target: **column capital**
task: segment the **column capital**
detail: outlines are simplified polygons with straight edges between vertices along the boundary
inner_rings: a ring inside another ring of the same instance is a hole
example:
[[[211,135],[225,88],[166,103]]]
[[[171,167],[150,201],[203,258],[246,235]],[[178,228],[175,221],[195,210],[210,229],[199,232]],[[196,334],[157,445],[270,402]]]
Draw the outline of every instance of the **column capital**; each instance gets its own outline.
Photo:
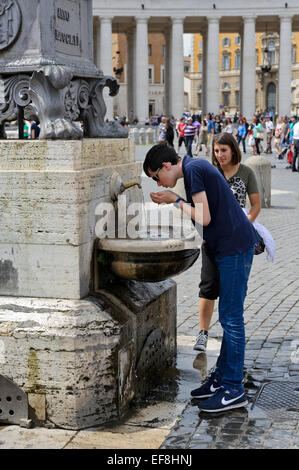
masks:
[[[214,17],[209,17],[207,18],[208,24],[218,24],[220,22],[221,16],[212,16]]]
[[[145,17],[143,15],[142,17],[136,16],[135,19],[136,23],[143,24],[147,24],[150,17],[149,16]]]
[[[171,17],[172,24],[182,24],[184,22],[185,18],[185,16],[183,17]]]
[[[247,15],[249,16],[244,16],[242,17],[243,21],[243,23],[251,23],[256,21],[256,16],[254,15]]]
[[[280,21],[281,22],[291,22],[293,18],[293,15],[289,14],[281,14],[283,15],[279,15]]]
[[[101,23],[111,23],[114,17],[112,16],[99,16],[98,18]]]

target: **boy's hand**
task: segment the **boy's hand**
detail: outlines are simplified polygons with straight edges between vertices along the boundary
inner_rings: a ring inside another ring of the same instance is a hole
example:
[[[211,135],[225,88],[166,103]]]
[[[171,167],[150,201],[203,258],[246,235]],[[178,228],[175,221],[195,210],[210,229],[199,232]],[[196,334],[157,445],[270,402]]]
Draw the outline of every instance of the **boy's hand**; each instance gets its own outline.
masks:
[[[150,195],[152,201],[158,204],[168,204],[173,203],[177,200],[179,196],[173,192],[168,190],[163,190],[165,191],[155,192],[157,193],[151,192]]]

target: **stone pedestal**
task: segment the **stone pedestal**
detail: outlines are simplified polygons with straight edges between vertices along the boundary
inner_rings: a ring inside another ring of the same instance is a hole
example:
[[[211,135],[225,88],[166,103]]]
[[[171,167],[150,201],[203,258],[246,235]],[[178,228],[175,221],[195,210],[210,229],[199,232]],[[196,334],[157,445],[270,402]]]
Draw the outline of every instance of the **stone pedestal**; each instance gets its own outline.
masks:
[[[258,155],[247,158],[244,164],[253,169],[255,173],[258,185],[258,189],[260,194],[261,204],[262,208],[271,208],[271,163],[269,160],[269,158]]]
[[[81,429],[120,419],[127,410],[133,397],[142,395],[176,354],[176,287],[173,281],[148,284],[144,283],[119,281],[108,290],[92,291],[92,271],[97,207],[100,202],[110,202],[110,177],[116,170],[124,183],[140,182],[141,163],[135,163],[134,144],[130,139],[85,139],[81,141],[0,141],[0,343],[0,372],[28,395],[29,417],[36,425],[61,427],[68,429]],[[127,201],[141,201],[142,193],[136,186],[126,190]],[[6,422],[0,412],[0,423]]]
[[[78,301],[71,300],[4,297],[0,297],[0,366],[1,374],[9,378],[28,395],[29,411],[28,416],[36,426],[57,427],[76,430],[100,425],[120,419],[127,411],[133,397],[142,396],[155,381],[159,380],[159,374],[173,358],[176,350],[176,286],[172,280],[153,284],[131,283],[131,287],[124,284],[121,288],[121,293],[117,298],[113,293],[105,291]],[[147,356],[150,347],[151,357]]]
[[[110,200],[109,190],[110,176],[116,165],[124,183],[140,180],[141,164],[135,163],[134,146],[130,139],[85,139],[81,141],[0,141],[0,222],[1,226],[0,243],[0,295],[74,299],[79,299],[88,295],[89,289],[91,256],[95,237],[96,207],[100,202]],[[126,192],[128,199],[140,200],[141,196],[135,187]]]

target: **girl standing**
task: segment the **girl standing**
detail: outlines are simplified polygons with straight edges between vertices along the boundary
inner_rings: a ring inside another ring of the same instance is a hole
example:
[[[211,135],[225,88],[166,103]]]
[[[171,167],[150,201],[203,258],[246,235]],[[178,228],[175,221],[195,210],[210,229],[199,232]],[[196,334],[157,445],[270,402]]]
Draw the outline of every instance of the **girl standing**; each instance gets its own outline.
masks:
[[[246,196],[248,196],[250,204],[250,209],[247,216],[250,222],[254,222],[261,209],[260,198],[256,178],[253,170],[245,165],[241,164],[242,155],[236,140],[231,134],[223,133],[214,137],[212,147],[212,163],[223,175],[230,187],[235,197],[242,208],[245,208],[246,202]],[[199,315],[200,331],[194,349],[201,351],[205,351],[208,338],[208,332],[214,308],[214,304],[219,295],[219,279],[218,272],[215,260],[206,243],[202,243],[202,264],[200,288],[199,295],[200,299],[199,306]],[[196,396],[196,390],[192,396]]]

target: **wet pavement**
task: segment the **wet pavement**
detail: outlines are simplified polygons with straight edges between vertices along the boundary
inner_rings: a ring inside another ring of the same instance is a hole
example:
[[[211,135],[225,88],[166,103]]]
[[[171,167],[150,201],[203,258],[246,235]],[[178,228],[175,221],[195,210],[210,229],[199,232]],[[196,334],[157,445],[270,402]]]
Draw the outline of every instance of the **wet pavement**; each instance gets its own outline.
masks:
[[[249,399],[247,407],[215,414],[199,412],[197,400],[190,397],[190,390],[197,387],[215,363],[219,352],[222,330],[217,318],[217,305],[212,319],[207,352],[199,353],[192,349],[198,332],[198,287],[201,263],[200,259],[186,272],[176,277],[178,304],[177,319],[178,351],[176,364],[165,373],[160,385],[153,389],[145,402],[136,404],[129,416],[120,424],[79,431],[40,428],[24,429],[14,426],[0,426],[0,449],[27,449],[31,448],[56,449],[245,449],[294,449],[299,447],[299,236],[299,173],[293,173],[285,168],[287,164],[273,155],[268,157],[276,167],[272,169],[272,205],[270,209],[263,209],[258,218],[271,232],[275,240],[277,252],[275,262],[267,262],[265,254],[255,257],[250,278],[245,306],[246,342],[245,375],[245,386]],[[142,182],[146,201],[150,190],[157,190],[153,180],[143,177]],[[136,161],[142,161],[148,146],[136,146]]]

